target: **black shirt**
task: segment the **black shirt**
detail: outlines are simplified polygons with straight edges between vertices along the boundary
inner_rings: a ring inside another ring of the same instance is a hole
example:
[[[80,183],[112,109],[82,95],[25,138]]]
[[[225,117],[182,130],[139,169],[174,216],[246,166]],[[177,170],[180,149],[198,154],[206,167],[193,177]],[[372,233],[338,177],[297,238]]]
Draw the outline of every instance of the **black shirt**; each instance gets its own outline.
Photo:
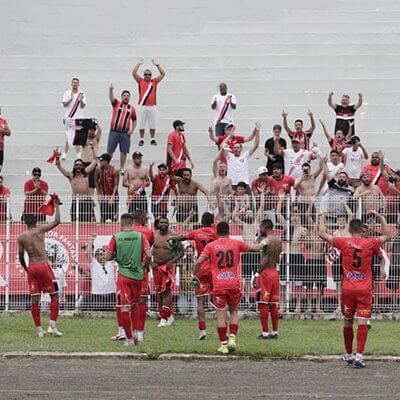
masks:
[[[265,142],[264,148],[270,153],[268,154],[275,155],[275,162],[273,161],[268,158],[266,166],[268,170],[268,175],[272,175],[272,168],[273,164],[277,163],[281,163],[284,170],[284,159],[280,155],[276,155],[275,154],[274,151],[274,140],[275,139],[271,138]],[[279,141],[280,145],[283,149],[287,148],[286,140],[280,137]]]
[[[354,117],[356,110],[354,106],[355,105],[351,105],[344,107],[342,105],[336,104],[335,111],[336,115],[335,132],[339,130],[343,131],[345,137],[348,133],[349,129],[349,122],[354,122]],[[352,134],[355,135],[355,125],[353,125],[353,130]]]

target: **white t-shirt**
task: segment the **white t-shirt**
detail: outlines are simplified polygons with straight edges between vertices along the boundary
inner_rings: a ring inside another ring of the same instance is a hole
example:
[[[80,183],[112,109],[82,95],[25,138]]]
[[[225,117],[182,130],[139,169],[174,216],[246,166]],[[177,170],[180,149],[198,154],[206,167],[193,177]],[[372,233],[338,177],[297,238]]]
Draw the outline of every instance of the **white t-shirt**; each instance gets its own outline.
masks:
[[[115,271],[116,265],[114,261],[109,261],[105,262],[104,268],[94,257],[90,266],[91,272],[91,290],[92,294],[104,294],[115,293],[116,289],[115,278]]]
[[[359,179],[362,168],[364,157],[363,151],[359,146],[355,152],[351,147],[343,149],[344,163],[344,172],[346,172],[349,177],[355,179]]]
[[[330,178],[331,179],[336,178],[339,173],[343,172],[344,168],[344,164],[341,162],[337,165],[335,165],[330,161],[327,162],[327,167]],[[328,186],[328,182],[326,181],[322,190],[321,193],[326,193],[329,187]]]
[[[285,162],[287,166],[287,174],[291,176],[296,180],[302,176],[302,164],[310,161],[315,158],[311,152],[304,149],[300,149],[297,153],[292,149],[284,149],[284,156]]]
[[[228,93],[224,96],[219,93],[214,95],[212,99],[211,104],[213,104],[216,100],[217,104],[215,111],[216,113],[215,120],[215,124],[220,122],[225,123],[233,123],[233,110],[230,104],[226,104],[226,100],[228,96],[231,96],[231,102],[237,105],[235,95]]]
[[[65,107],[64,108],[64,116],[65,118],[69,118],[78,119],[85,118],[85,114],[84,110],[85,109],[80,106],[81,102],[86,105],[86,97],[84,93],[80,91],[81,92],[74,93],[73,96],[73,100]],[[69,101],[71,97],[71,90],[67,90],[64,94],[63,96],[63,100],[61,101],[65,102]],[[80,96],[80,100],[78,102],[78,96]]]
[[[227,162],[227,168],[228,166],[227,176],[232,180],[232,185],[236,185],[240,182],[244,182],[249,185],[248,161],[250,155],[249,151],[243,152],[238,158],[232,153],[226,150],[225,155]]]

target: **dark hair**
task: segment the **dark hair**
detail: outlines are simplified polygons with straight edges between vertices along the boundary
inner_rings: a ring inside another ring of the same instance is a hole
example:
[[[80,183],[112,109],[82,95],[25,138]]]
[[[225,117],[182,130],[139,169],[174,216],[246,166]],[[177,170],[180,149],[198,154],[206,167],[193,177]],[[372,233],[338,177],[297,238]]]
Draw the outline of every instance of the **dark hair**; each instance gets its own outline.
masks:
[[[160,169],[161,168],[168,169],[167,165],[164,163],[162,163],[158,165],[157,168]]]
[[[245,189],[247,189],[247,186],[245,182],[242,181],[237,184],[237,188],[241,187]]]
[[[212,213],[206,212],[202,215],[201,220],[201,224],[206,227],[211,227],[214,222],[214,216]]]
[[[277,169],[279,169],[283,170],[283,165],[280,163],[274,163],[272,166],[272,170]]]
[[[297,119],[296,121],[295,119],[295,123],[300,122],[303,126],[303,121],[301,119]]]
[[[131,94],[129,90],[123,90],[121,94],[121,98],[125,93],[128,93],[130,95]]]
[[[223,221],[219,223],[218,222],[217,229],[217,234],[221,236],[225,236],[229,234],[229,224],[227,222]]]
[[[76,170],[75,165],[78,161],[79,162],[83,165],[82,166],[81,172],[85,178],[87,175],[87,174],[84,167],[84,163],[82,159],[76,159],[74,162],[74,166],[72,170],[73,177],[77,176],[76,175]]]
[[[349,232],[352,233],[361,233],[363,228],[363,222],[359,219],[352,219],[349,224]]]
[[[270,230],[271,230],[275,227],[274,226],[273,222],[269,219],[264,219],[260,224],[260,226],[262,226],[267,229]]]
[[[275,129],[279,129],[277,130],[282,131],[282,126],[278,124],[275,124],[273,127],[273,132]]]
[[[181,174],[182,176],[184,172],[189,172],[191,176],[192,174],[192,172],[190,168],[184,168],[182,169],[181,170]]]
[[[34,214],[25,214],[23,219],[24,219],[25,224],[28,226],[32,226],[36,224],[37,222],[37,216]]]
[[[302,164],[302,167],[306,167],[304,166],[311,168],[311,165],[307,162],[306,162]]]
[[[343,94],[342,97],[346,97],[346,98],[350,99],[350,96],[346,94]]]
[[[335,154],[339,155],[339,151],[335,149],[333,149],[330,151],[330,155]]]
[[[3,176],[0,175],[0,180],[3,181],[4,180]]]
[[[79,78],[75,77],[73,78],[72,78],[71,82],[75,80],[79,82],[80,81]]]
[[[135,210],[132,214],[133,221],[136,223],[143,224],[145,224],[147,217],[146,213],[142,210]]]
[[[132,225],[133,223],[133,217],[132,215],[128,213],[125,213],[121,215],[120,219],[121,223],[128,224]]]
[[[164,220],[168,222],[169,224],[169,219],[166,217],[160,216],[162,217],[157,218],[154,223],[154,227],[157,231],[159,229],[159,225],[162,220]]]

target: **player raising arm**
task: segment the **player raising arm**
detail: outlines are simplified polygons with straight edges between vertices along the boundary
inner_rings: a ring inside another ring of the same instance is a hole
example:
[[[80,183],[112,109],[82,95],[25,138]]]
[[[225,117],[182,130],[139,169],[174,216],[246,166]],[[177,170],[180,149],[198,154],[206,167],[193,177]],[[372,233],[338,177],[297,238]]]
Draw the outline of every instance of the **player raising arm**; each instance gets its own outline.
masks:
[[[216,310],[217,328],[221,345],[217,352],[224,354],[228,354],[230,350],[236,350],[236,335],[238,328],[238,310],[241,297],[240,283],[241,279],[239,270],[240,260],[240,253],[250,251],[259,251],[268,243],[267,238],[258,244],[249,245],[241,241],[229,238],[229,224],[226,222],[220,222],[217,226],[217,233],[218,239],[206,245],[201,255],[196,261],[194,267],[194,275],[197,276],[201,266],[208,260],[210,264],[213,289],[212,290],[212,303]],[[229,321],[229,329],[230,333],[228,342],[227,329],[227,321]],[[229,310],[229,319],[226,311]]]
[[[342,263],[342,292],[341,307],[344,318],[344,324],[343,333],[345,348],[345,352],[342,357],[342,360],[359,368],[367,366],[363,358],[363,353],[367,339],[368,334],[367,321],[371,317],[372,311],[373,279],[373,272],[371,267],[374,254],[379,255],[381,245],[390,240],[391,234],[384,217],[379,214],[374,210],[369,213],[374,216],[379,220],[381,227],[381,235],[377,238],[369,238],[363,237],[363,222],[359,219],[352,219],[349,224],[349,230],[351,237],[334,237],[327,233],[325,222],[326,212],[321,216],[319,227],[319,234],[321,238],[341,251]],[[358,320],[357,337],[357,348],[355,357],[352,356],[353,346],[353,320],[355,316]],[[385,273],[381,267],[381,277],[384,278]]]

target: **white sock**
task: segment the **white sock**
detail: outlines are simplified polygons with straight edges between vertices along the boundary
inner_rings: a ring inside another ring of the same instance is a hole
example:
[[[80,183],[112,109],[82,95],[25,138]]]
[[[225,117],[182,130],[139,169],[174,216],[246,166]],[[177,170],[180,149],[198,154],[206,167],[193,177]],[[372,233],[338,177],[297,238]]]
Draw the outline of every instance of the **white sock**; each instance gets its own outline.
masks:
[[[57,328],[56,327],[56,321],[50,320],[50,327],[53,329]]]
[[[356,353],[356,354],[355,358],[358,359],[362,359],[363,357],[363,355],[359,353]]]
[[[125,335],[125,332],[123,327],[119,327],[118,330],[118,335]]]
[[[263,330],[262,335],[264,337],[268,337],[269,336],[269,332],[264,332]]]
[[[200,330],[200,334],[201,336],[205,336],[206,334],[206,330]]]
[[[137,338],[140,340],[143,340],[144,336],[144,331],[136,331]]]
[[[42,326],[37,326],[39,327],[36,327],[37,332],[39,332],[43,331],[43,330]]]
[[[272,335],[277,335],[278,333],[278,331],[272,331]]]

